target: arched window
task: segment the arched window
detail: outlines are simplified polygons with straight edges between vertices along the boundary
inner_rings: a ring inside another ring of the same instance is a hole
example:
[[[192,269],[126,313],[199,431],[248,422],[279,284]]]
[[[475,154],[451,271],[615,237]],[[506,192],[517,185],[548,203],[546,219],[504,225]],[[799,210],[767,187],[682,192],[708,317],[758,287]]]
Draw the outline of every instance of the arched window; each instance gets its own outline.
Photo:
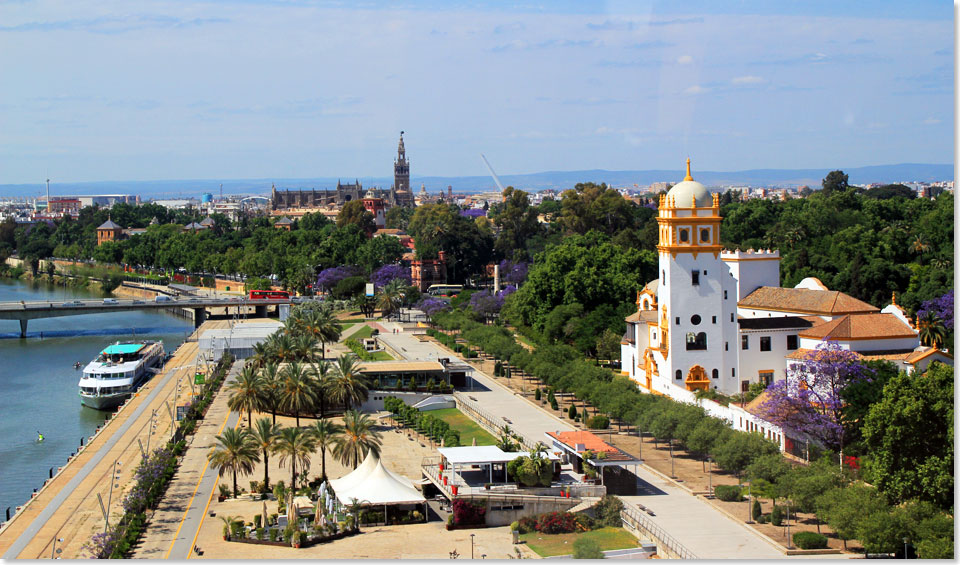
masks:
[[[718,379],[719,377],[719,372],[716,368],[712,370],[712,378],[714,379]]]
[[[690,238],[689,235],[689,230],[687,229],[680,229],[679,232],[679,240],[681,243],[685,243],[689,242]]]
[[[677,380],[681,380],[682,378],[682,371],[678,369],[676,372],[676,378]]]
[[[690,332],[686,334],[686,350],[707,350],[707,337],[705,332],[696,333]]]

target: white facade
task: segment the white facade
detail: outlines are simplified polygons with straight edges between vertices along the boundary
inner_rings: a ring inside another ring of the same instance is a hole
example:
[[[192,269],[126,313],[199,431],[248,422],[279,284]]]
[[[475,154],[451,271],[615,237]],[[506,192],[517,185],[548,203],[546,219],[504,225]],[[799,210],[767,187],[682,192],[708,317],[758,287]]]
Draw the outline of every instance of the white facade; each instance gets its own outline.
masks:
[[[781,289],[779,277],[780,252],[768,250],[728,251],[720,247],[719,199],[690,177],[689,160],[686,178],[661,197],[658,213],[659,239],[659,280],[649,282],[637,295],[637,312],[627,318],[627,330],[621,343],[622,373],[636,382],[642,390],[667,395],[678,400],[707,406],[738,429],[761,432],[782,444],[781,430],[737,407],[725,407],[707,400],[696,401],[693,390],[712,389],[729,396],[746,391],[751,383],[779,381],[787,377],[787,366],[807,350],[814,350],[827,338],[868,358],[886,359],[903,367],[929,363],[929,359],[952,359],[937,351],[926,353],[906,315],[895,303],[883,310],[827,288],[816,278],[805,279],[793,289]],[[830,334],[842,326],[848,335]],[[856,325],[844,317],[856,318]]]

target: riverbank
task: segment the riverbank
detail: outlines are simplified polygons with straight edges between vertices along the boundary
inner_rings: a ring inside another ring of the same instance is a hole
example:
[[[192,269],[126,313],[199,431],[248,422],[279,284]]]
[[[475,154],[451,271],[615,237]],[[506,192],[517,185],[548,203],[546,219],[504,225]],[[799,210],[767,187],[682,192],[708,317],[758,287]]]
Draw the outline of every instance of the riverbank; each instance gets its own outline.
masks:
[[[109,515],[113,524],[122,514],[121,501],[133,482],[133,473],[140,460],[140,443],[145,449],[162,445],[172,434],[171,414],[179,397],[181,402],[189,391],[189,380],[192,376],[197,356],[196,332],[179,347],[162,372],[147,383],[88,441],[86,446],[67,462],[0,531],[0,554],[4,559],[19,558],[50,558],[55,540],[63,558],[85,558],[88,553],[82,548],[94,534],[103,531],[105,524],[97,494],[102,498],[104,507],[110,502]],[[227,321],[207,321],[199,331],[227,326]],[[116,476],[111,495],[111,476]]]

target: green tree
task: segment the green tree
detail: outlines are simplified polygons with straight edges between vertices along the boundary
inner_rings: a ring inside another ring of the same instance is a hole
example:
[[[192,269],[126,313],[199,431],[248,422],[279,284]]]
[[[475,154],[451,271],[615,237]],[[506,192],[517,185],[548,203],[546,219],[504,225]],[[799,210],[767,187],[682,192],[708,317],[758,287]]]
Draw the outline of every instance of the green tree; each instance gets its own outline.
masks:
[[[932,311],[928,311],[919,321],[919,337],[922,344],[931,347],[942,348],[947,335],[947,330],[943,322],[936,313]]]
[[[954,375],[952,367],[933,362],[923,375],[901,373],[884,387],[882,400],[871,408],[867,415],[863,429],[864,444],[870,454],[869,467],[875,485],[895,502],[916,498],[929,501],[944,509],[952,508],[954,495],[954,452],[953,417]]]
[[[270,488],[269,484],[269,455],[275,451],[279,434],[279,427],[268,418],[260,418],[250,430],[250,437],[262,456],[264,468],[264,477],[263,486],[264,492],[269,492]]]
[[[523,260],[528,259],[526,248],[527,242],[536,235],[540,228],[537,218],[537,209],[531,206],[527,192],[509,186],[503,191],[503,204],[493,219],[499,231],[495,245],[497,252],[508,259],[515,260]]]
[[[835,192],[845,192],[849,187],[849,177],[840,170],[833,170],[822,180],[822,188],[824,196],[828,196]]]
[[[736,474],[739,480],[743,472],[755,459],[765,454],[778,453],[778,447],[758,433],[748,433],[742,432],[730,435],[725,442],[715,447],[713,454],[715,460],[720,467]]]
[[[351,224],[358,226],[363,231],[369,233],[376,231],[375,218],[370,212],[366,210],[361,200],[355,200],[345,203],[338,214],[336,223],[338,228],[341,228]]]
[[[241,412],[247,411],[248,416],[248,428],[252,428],[252,412],[261,410],[265,404],[265,383],[254,366],[250,364],[245,366],[235,380],[226,386],[226,390],[229,395],[228,406],[231,410]]]
[[[217,445],[213,451],[207,455],[211,465],[218,469],[219,476],[223,476],[226,471],[232,472],[233,478],[233,491],[236,496],[239,492],[237,485],[237,474],[248,475],[253,471],[254,463],[260,461],[256,445],[250,436],[248,430],[232,429],[227,429],[220,435],[216,436]]]
[[[361,373],[359,360],[355,356],[348,354],[343,354],[338,358],[329,382],[328,393],[333,400],[342,404],[348,411],[355,405],[360,406],[369,396],[369,382],[366,376]]]
[[[299,417],[301,413],[312,410],[315,404],[315,390],[310,381],[307,367],[297,361],[285,366],[281,371],[282,387],[280,394],[281,404],[284,409],[294,413],[297,427],[299,428]]]
[[[336,446],[336,438],[340,436],[343,432],[343,427],[329,420],[320,418],[310,430],[316,442],[316,446],[321,450],[322,469],[321,474],[322,479],[326,481],[325,462],[325,458],[327,449]]]
[[[333,455],[343,464],[356,468],[370,450],[378,456],[382,444],[379,433],[374,428],[374,423],[370,416],[354,410],[348,410],[344,415],[343,432],[334,439]]]
[[[290,461],[291,469],[291,488],[296,488],[296,483],[298,463],[302,474],[306,474],[310,464],[310,456],[315,450],[315,438],[311,432],[298,427],[281,428],[274,451],[279,454],[279,462],[282,468]]]
[[[878,494],[875,488],[868,487],[861,484],[855,484],[845,487],[840,487],[832,489],[820,495],[817,504],[824,519],[843,541],[844,550],[848,539],[856,539],[861,533],[861,525],[866,518],[876,513],[889,513],[889,508]]]

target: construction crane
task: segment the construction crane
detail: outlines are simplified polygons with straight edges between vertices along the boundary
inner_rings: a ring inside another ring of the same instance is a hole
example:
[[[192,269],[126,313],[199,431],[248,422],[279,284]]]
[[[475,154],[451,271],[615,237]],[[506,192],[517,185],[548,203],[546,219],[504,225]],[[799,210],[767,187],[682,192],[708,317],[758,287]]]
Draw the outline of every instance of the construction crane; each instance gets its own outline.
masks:
[[[481,157],[493,178],[501,193],[505,192],[505,189],[497,175],[490,164],[485,156],[481,152]]]

